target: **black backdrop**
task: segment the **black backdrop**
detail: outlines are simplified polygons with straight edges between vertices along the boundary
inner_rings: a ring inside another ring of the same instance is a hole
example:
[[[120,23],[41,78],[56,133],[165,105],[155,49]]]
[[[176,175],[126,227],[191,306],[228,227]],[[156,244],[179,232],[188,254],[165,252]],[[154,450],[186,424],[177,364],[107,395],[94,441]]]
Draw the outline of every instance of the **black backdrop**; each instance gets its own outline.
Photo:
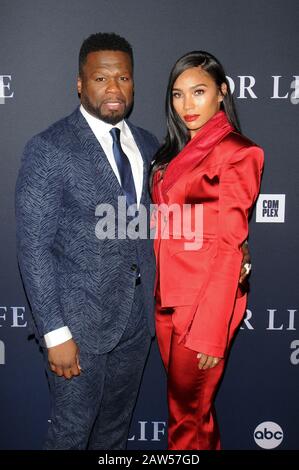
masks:
[[[49,409],[49,397],[41,356],[34,340],[27,340],[26,323],[29,313],[18,271],[15,251],[14,186],[24,144],[32,136],[56,120],[70,113],[78,103],[76,91],[77,57],[82,40],[92,33],[100,31],[113,31],[124,36],[132,43],[135,53],[135,106],[131,118],[133,122],[150,130],[161,140],[164,133],[164,98],[169,70],[175,60],[189,50],[204,49],[213,53],[222,61],[235,88],[234,93],[244,133],[265,148],[265,169],[260,199],[251,223],[250,245],[253,261],[248,316],[234,344],[225,377],[216,401],[224,449],[255,449],[264,448],[299,449],[298,431],[299,413],[298,400],[299,328],[298,309],[298,138],[299,84],[298,39],[299,5],[297,0],[147,0],[25,0],[0,0],[0,104],[1,186],[0,333],[0,449],[40,449],[46,429]],[[131,428],[129,449],[165,449],[166,418],[165,377],[155,343],[149,358]]]

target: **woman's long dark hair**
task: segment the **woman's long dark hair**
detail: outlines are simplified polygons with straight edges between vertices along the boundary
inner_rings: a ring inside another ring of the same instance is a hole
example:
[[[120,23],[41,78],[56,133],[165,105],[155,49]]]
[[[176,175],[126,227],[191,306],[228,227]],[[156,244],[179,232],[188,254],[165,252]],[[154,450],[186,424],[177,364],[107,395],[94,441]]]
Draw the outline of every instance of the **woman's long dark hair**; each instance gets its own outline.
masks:
[[[173,107],[172,96],[173,86],[176,80],[185,70],[199,66],[210,75],[221,92],[221,86],[224,82],[227,87],[227,92],[224,96],[220,108],[225,112],[229,122],[240,133],[240,126],[229,84],[222,66],[218,60],[210,53],[203,51],[192,51],[179,58],[171,71],[166,94],[166,107],[167,133],[164,143],[157,152],[151,169],[150,186],[152,186],[152,179],[153,175],[157,170],[165,167],[184,147],[190,139],[189,131],[181,120]]]

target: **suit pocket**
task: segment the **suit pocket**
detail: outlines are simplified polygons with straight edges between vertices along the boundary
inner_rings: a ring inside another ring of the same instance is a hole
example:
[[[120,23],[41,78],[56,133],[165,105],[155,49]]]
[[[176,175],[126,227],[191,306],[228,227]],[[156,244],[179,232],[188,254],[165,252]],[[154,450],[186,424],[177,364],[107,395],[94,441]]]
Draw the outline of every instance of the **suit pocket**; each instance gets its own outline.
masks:
[[[198,253],[202,253],[208,250],[212,243],[208,240],[197,239],[194,237],[188,240],[184,238],[176,239],[171,238],[167,240],[168,250],[171,256],[180,253],[188,253],[188,252],[193,254]]]
[[[84,311],[84,290],[82,287],[82,273],[76,273],[71,272],[60,275],[58,283],[59,283],[60,299],[63,317],[67,323],[67,327],[69,322],[79,322],[83,311]]]

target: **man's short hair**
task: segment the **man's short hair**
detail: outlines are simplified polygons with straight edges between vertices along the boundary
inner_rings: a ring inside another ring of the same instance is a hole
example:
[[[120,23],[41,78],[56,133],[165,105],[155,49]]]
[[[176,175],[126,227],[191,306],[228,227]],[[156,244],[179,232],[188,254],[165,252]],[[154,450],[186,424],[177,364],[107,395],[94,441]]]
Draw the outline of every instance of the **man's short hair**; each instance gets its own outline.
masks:
[[[105,50],[116,51],[121,51],[127,53],[130,57],[132,64],[133,69],[133,51],[131,46],[127,40],[120,36],[114,33],[97,33],[91,35],[83,41],[80,49],[79,56],[79,75],[82,76],[83,67],[87,59],[87,55],[92,52],[105,51]]]

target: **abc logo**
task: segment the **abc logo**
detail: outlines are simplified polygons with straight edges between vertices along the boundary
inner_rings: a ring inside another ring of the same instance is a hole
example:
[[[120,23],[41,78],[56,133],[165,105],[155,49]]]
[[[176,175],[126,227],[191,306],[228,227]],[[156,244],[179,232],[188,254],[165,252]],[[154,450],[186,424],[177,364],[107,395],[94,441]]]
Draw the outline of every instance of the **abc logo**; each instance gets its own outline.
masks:
[[[276,423],[269,421],[261,423],[257,426],[254,432],[254,439],[257,445],[264,449],[272,449],[279,446],[283,439],[283,432],[281,427]]]

